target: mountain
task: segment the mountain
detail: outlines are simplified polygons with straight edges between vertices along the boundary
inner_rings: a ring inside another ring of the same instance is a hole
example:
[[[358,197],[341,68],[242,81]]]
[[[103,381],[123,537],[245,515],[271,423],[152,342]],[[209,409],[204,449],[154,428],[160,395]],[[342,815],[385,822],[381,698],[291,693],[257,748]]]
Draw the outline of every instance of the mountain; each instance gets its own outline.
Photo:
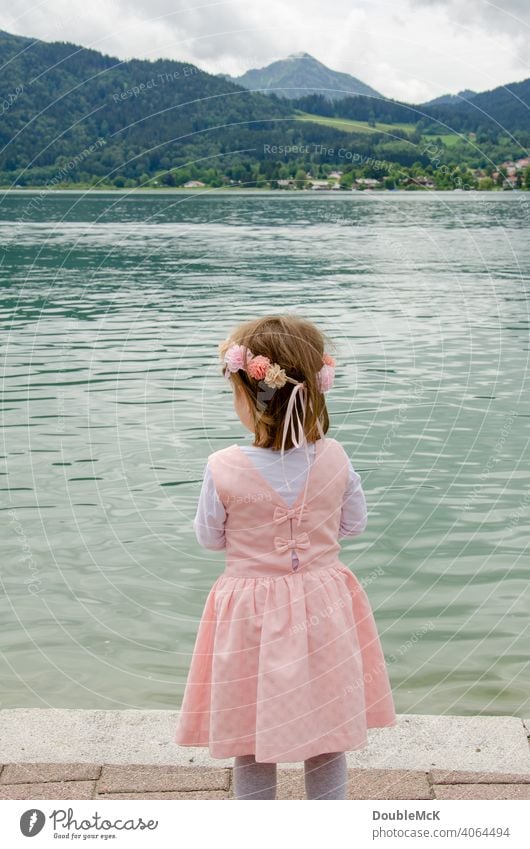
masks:
[[[505,135],[516,132],[530,130],[530,78],[517,83],[510,83],[491,90],[476,94],[469,100],[465,99],[457,103],[445,103],[427,106],[424,111],[441,126],[445,124],[455,132],[475,132],[482,130],[492,133]]]
[[[462,103],[462,101],[471,101],[478,93],[471,90],[466,89],[461,91],[457,95],[449,94],[443,95],[422,104],[423,107],[428,106],[432,106],[444,104],[454,105],[458,105]]]
[[[124,61],[72,43],[43,41],[0,32],[0,56],[3,90],[0,129],[0,186],[112,185],[119,187],[154,185],[180,186],[197,179],[214,188],[226,185],[289,185],[293,178],[299,183],[309,171],[326,176],[333,167],[343,169],[362,161],[367,177],[378,178],[396,164],[402,168],[427,167],[432,164],[421,138],[441,134],[441,163],[476,162],[480,167],[520,156],[522,148],[530,146],[530,117],[530,80],[503,86],[459,103],[444,103],[422,107],[386,99],[377,95],[330,97],[317,92],[294,100],[249,90],[228,79],[206,73],[194,65],[165,59]],[[291,58],[295,65],[323,66],[305,54]],[[455,145],[445,140],[454,131],[462,135]],[[465,134],[476,132],[476,143],[465,145]],[[336,122],[336,118],[353,119],[356,125]]]
[[[308,53],[296,53],[283,60],[276,61],[261,69],[252,69],[238,77],[228,77],[231,81],[251,90],[269,90],[281,97],[291,99],[310,94],[320,94],[331,100],[337,100],[348,96],[357,95],[367,96],[371,98],[379,98],[383,96],[366,84],[349,74],[331,70]]]
[[[68,42],[46,42],[0,31],[0,63],[2,67],[3,106],[0,127],[0,171],[6,183],[7,175],[16,173],[19,185],[35,182],[28,174],[82,180],[94,175],[122,174],[133,179],[187,162],[215,160],[241,149],[254,149],[255,133],[274,126],[274,121],[288,117],[293,112],[285,101],[248,90],[231,82],[209,74],[190,64],[165,59],[124,61]],[[68,167],[64,163],[72,157],[75,165]]]
[[[307,95],[292,101],[293,107],[302,111],[331,118],[345,118],[350,120],[388,124],[413,124],[423,131],[445,134],[452,133],[485,132],[492,140],[500,134],[504,136],[522,131],[530,132],[530,79],[516,83],[512,83],[475,95],[471,98],[447,102],[415,105],[383,98],[347,97],[332,102],[320,95]],[[526,146],[529,140],[520,138],[520,145]]]

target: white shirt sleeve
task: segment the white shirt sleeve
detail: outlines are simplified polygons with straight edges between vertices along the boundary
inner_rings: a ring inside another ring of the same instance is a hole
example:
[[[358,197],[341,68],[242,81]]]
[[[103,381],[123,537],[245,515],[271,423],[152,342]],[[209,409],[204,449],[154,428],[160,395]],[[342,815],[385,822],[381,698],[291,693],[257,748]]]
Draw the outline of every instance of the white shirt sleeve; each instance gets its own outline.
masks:
[[[350,472],[349,481],[343,497],[342,509],[339,530],[339,538],[358,535],[364,531],[367,525],[367,506],[360,475],[354,470],[350,460]]]
[[[225,531],[224,526],[226,519],[226,512],[224,506],[218,496],[208,463],[205,468],[202,486],[199,498],[197,510],[193,525],[197,540],[201,546],[208,549],[217,550],[225,548]]]

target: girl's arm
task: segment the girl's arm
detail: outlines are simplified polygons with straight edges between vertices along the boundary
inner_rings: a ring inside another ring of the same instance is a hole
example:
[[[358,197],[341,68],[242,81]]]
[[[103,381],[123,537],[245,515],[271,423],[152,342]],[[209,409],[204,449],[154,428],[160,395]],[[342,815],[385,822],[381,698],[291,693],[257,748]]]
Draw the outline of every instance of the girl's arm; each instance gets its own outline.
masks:
[[[208,464],[206,464],[203,481],[196,514],[193,524],[195,533],[198,541],[201,546],[208,549],[219,550],[225,548],[225,535],[224,524],[226,520],[226,514],[224,506],[218,496]]]
[[[342,508],[339,530],[339,538],[353,536],[360,534],[365,530],[367,523],[367,506],[360,475],[354,470],[350,460],[350,472],[349,481],[344,494]]]

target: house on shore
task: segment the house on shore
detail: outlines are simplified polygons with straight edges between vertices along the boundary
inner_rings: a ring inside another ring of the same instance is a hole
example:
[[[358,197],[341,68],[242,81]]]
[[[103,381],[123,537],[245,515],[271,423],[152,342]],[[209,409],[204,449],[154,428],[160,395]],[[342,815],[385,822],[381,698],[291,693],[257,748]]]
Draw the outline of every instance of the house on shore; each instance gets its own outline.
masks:
[[[435,188],[435,183],[431,178],[424,175],[420,175],[415,177],[410,177],[405,180],[405,185],[417,185],[423,188]]]
[[[357,178],[354,182],[355,185],[359,187],[363,187],[366,189],[372,189],[377,187],[381,185],[381,181],[371,178]]]

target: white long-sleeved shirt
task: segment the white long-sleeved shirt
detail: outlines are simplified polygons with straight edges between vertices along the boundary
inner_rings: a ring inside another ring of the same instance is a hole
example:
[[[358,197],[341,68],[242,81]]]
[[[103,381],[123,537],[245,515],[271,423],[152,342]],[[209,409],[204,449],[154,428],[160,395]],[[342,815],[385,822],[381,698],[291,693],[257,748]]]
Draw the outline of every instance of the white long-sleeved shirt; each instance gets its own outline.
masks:
[[[292,506],[306,482],[308,467],[304,446],[294,447],[285,451],[283,467],[279,450],[242,444],[240,448],[245,452],[268,482],[287,503]],[[225,532],[224,525],[227,517],[225,509],[217,493],[209,465],[206,463],[197,510],[193,525],[198,542],[206,549],[219,550],[225,548]],[[343,497],[338,539],[360,534],[365,530],[367,523],[367,506],[360,476],[354,469],[350,460],[350,470],[349,481]],[[308,444],[310,463],[314,461],[316,443]],[[298,560],[295,550],[292,554],[293,565],[297,564]],[[288,488],[286,480],[292,488]]]

